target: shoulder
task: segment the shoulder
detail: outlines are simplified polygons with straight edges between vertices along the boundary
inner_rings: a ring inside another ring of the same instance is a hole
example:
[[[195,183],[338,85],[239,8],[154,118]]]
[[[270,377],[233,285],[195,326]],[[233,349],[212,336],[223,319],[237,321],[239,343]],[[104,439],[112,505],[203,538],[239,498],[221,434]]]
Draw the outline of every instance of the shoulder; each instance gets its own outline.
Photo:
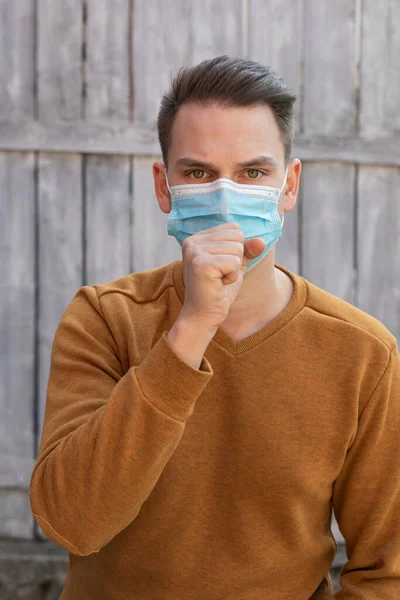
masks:
[[[330,293],[303,278],[307,288],[307,298],[305,306],[313,312],[314,318],[324,320],[326,324],[330,323],[331,327],[338,331],[350,332],[353,338],[357,338],[361,341],[367,341],[371,343],[385,346],[387,350],[391,351],[396,347],[397,343],[396,337],[392,333],[381,321],[361,309]]]
[[[180,261],[172,262],[150,270],[134,272],[117,279],[107,282],[81,286],[77,291],[63,314],[62,321],[73,319],[87,324],[105,321],[109,324],[117,322],[121,324],[126,323],[131,317],[132,311],[149,314],[159,314],[159,305],[167,303],[166,294],[170,292],[175,293],[173,273],[175,264]]]
[[[157,301],[165,292],[174,287],[173,274],[174,265],[179,261],[174,261],[153,269],[131,273],[118,279],[90,286],[96,293],[97,297],[101,303],[104,301],[112,301],[118,298],[140,304]]]

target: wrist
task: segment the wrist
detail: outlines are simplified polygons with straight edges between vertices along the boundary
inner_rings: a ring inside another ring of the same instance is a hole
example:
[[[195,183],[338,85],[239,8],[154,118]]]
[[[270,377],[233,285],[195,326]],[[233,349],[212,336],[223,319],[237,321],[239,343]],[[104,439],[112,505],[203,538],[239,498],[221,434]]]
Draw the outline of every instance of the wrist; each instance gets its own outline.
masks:
[[[181,329],[184,330],[190,334],[209,343],[214,336],[218,328],[218,325],[212,325],[200,317],[186,313],[184,308],[183,308],[175,324]]]
[[[178,356],[194,368],[198,369],[201,364],[203,356],[207,347],[214,336],[217,328],[207,328],[199,321],[180,316],[167,334],[167,338],[171,346]]]

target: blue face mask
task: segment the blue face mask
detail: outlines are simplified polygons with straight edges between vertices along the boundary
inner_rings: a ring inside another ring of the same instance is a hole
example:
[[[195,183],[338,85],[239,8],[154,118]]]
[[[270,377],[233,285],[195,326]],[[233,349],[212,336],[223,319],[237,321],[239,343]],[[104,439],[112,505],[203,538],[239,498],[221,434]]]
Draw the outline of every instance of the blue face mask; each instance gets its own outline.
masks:
[[[170,187],[166,176],[167,187],[170,192],[172,205],[167,222],[168,234],[175,237],[181,246],[186,238],[195,233],[228,222],[237,222],[244,234],[245,239],[258,237],[263,239],[266,244],[265,249],[247,265],[246,273],[260,262],[278,241],[282,234],[283,216],[282,221],[278,211],[278,202],[282,191],[286,183],[287,175],[287,170],[282,188],[257,185],[238,184],[227,178],[220,178],[210,183],[177,185]]]

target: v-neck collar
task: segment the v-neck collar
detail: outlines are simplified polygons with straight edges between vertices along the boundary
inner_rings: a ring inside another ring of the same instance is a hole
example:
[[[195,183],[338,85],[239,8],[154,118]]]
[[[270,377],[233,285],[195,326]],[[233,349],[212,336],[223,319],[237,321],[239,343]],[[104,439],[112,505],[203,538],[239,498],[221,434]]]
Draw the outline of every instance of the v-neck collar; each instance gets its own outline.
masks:
[[[277,264],[274,266],[287,274],[292,279],[294,286],[292,296],[287,306],[271,321],[263,328],[247,337],[239,341],[235,340],[220,327],[216,332],[212,341],[223,347],[227,351],[233,355],[238,355],[251,349],[262,342],[282,328],[292,319],[293,319],[304,306],[307,298],[307,288],[305,280],[300,276]],[[173,281],[179,300],[183,305],[185,294],[185,287],[183,277],[183,264],[182,260],[177,260],[173,268]]]

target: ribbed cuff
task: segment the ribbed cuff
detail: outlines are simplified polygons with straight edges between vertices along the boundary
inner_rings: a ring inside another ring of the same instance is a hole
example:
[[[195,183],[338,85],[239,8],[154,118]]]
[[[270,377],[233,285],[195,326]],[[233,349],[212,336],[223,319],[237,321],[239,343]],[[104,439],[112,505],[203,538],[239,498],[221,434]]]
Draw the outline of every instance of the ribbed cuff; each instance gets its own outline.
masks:
[[[190,417],[194,409],[195,402],[213,376],[213,370],[208,360],[204,356],[199,369],[195,369],[180,358],[173,349],[167,338],[167,331],[165,331],[152,349],[139,366],[134,367],[136,378],[143,393],[149,401],[155,405],[162,411],[177,420],[184,421]]]

